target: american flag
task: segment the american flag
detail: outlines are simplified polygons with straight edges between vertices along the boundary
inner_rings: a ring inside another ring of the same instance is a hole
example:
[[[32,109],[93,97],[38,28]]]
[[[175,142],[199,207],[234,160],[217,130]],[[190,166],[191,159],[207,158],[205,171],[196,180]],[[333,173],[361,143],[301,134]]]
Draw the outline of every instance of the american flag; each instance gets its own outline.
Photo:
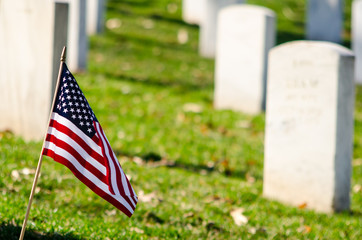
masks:
[[[63,67],[52,113],[42,154],[50,157],[69,168],[77,178],[98,195],[116,207],[123,212],[129,217],[131,217],[136,207],[138,199],[129,181],[117,159],[97,119],[75,79],[64,62]]]

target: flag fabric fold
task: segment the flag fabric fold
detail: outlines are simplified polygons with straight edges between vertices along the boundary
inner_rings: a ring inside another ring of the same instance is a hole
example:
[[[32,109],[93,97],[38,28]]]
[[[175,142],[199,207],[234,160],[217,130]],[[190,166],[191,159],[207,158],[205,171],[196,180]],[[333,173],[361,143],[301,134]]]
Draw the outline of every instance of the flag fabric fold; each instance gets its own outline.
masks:
[[[138,199],[129,181],[115,155],[103,130],[74,77],[68,69],[64,62],[63,65],[59,85],[51,115],[50,121],[42,154],[50,157],[69,168],[77,178],[98,195],[119,209],[130,218],[134,212]]]

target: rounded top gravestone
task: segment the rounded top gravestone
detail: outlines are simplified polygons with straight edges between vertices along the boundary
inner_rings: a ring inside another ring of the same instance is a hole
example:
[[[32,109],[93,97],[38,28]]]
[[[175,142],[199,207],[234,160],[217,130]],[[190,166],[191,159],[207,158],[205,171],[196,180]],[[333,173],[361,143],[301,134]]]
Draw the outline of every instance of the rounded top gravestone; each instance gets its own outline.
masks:
[[[261,112],[265,109],[265,92],[268,52],[275,44],[275,38],[276,34],[275,25],[275,15],[272,10],[262,7],[251,5],[243,4],[241,5],[231,5],[222,9],[219,14],[217,28],[218,28],[217,37],[215,67],[215,85],[214,104],[216,109],[231,109],[244,112],[250,114],[257,114]]]
[[[265,142],[264,185],[264,195],[271,198],[295,205],[305,204],[309,207],[320,211],[327,212],[344,210],[349,208],[349,199],[350,177],[353,141],[354,84],[354,54],[346,48],[333,43],[312,41],[296,41],[280,45],[272,49],[269,54]]]

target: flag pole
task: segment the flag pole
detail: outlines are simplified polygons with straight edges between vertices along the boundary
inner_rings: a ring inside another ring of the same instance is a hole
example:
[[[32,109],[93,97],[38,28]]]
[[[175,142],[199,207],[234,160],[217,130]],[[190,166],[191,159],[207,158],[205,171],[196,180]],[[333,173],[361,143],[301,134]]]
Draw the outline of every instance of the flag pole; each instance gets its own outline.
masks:
[[[33,183],[30,195],[25,217],[22,227],[21,233],[19,239],[19,240],[23,240],[24,234],[25,234],[25,230],[27,223],[30,211],[32,202],[36,187],[39,176],[42,163],[43,156],[42,153],[45,143],[46,135],[47,137],[47,132],[46,132],[43,140],[43,144],[38,163]],[[66,56],[66,48],[64,45],[62,52],[60,60],[60,64],[58,76],[57,80],[54,94],[51,108],[50,109],[49,119],[48,122],[48,127],[50,122],[52,111],[54,107],[55,100],[57,91],[58,91],[60,79],[63,67],[63,63],[65,62]]]

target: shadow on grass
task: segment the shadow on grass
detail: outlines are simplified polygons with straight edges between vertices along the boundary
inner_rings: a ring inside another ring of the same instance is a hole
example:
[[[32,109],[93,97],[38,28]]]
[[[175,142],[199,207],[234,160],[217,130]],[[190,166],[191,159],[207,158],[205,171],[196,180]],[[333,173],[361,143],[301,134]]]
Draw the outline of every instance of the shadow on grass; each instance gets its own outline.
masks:
[[[199,26],[195,24],[190,24],[177,17],[170,17],[164,16],[160,14],[154,13],[136,14],[133,12],[129,10],[125,10],[123,6],[121,5],[126,5],[136,7],[140,7],[145,8],[145,6],[151,7],[152,3],[151,1],[123,1],[115,3],[114,1],[109,3],[107,7],[107,11],[122,15],[128,16],[141,17],[148,18],[159,21],[176,24],[181,26],[195,28],[199,28]]]
[[[153,167],[159,167],[163,166],[172,169],[180,169],[191,172],[199,174],[205,174],[218,173],[228,177],[240,179],[245,179],[248,172],[247,170],[237,170],[230,168],[220,168],[221,163],[216,162],[213,166],[209,166],[202,164],[198,164],[188,163],[180,161],[173,161],[163,160],[162,156],[154,152],[150,152],[140,156],[144,164]],[[114,150],[115,154],[118,156],[127,156],[125,157],[130,158],[137,157],[134,155],[125,153],[125,152]],[[256,176],[253,176],[256,180],[262,177]]]
[[[192,53],[196,52],[194,51],[196,50],[191,48],[186,45],[182,45],[177,42],[176,39],[171,40],[166,38],[160,39],[155,38],[157,37],[145,36],[146,35],[141,36],[133,34],[127,33],[118,33],[114,31],[106,31],[107,38],[109,38],[113,39],[115,43],[121,43],[121,45],[125,45],[123,44],[128,43],[136,44],[141,48],[150,48],[155,47],[172,51],[185,53],[187,52]]]
[[[67,233],[63,235],[58,233],[44,233],[38,232],[31,230],[25,230],[24,240],[50,240],[48,239],[57,240],[81,240],[84,238],[77,237],[70,233]],[[6,222],[2,222],[1,224],[0,222],[0,239],[3,240],[18,240],[21,232],[21,226],[18,226],[11,223]]]
[[[178,91],[182,92],[180,93],[187,92],[198,91],[202,89],[206,89],[214,87],[212,83],[210,83],[184,82],[185,81],[177,80],[173,79],[172,81],[164,79],[148,77],[146,78],[140,77],[128,76],[123,74],[119,74],[108,72],[102,72],[106,78],[113,78],[121,80],[126,82],[141,83],[153,86],[162,87],[171,87]]]
[[[230,169],[219,170],[218,166],[209,167],[209,166],[199,164],[195,164],[179,162],[174,162],[174,163],[167,165],[165,165],[169,168],[176,168],[185,170],[190,171],[195,173],[204,174],[218,173],[224,175],[228,177],[236,178],[245,180],[246,178],[247,171],[242,171],[238,170]]]

